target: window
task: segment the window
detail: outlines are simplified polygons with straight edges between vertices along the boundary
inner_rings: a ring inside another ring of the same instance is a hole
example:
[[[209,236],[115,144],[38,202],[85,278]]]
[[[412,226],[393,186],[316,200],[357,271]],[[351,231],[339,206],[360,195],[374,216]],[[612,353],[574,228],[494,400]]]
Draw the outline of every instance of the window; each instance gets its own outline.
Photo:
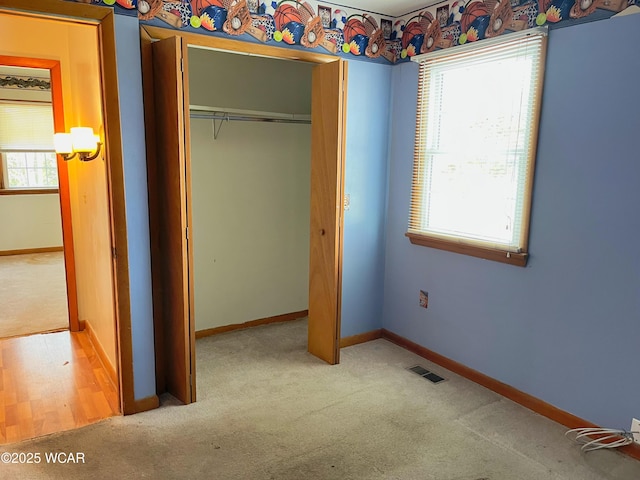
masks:
[[[2,154],[4,188],[8,189],[17,188],[26,188],[30,189],[39,188],[58,188],[58,181],[56,157],[55,152],[46,152],[18,151],[10,152],[4,151]]]
[[[53,150],[53,117],[51,103],[17,101],[1,101],[0,106],[0,160],[1,164],[0,188],[8,191],[23,189],[57,189],[58,183],[56,155]]]
[[[419,63],[419,87],[411,203],[407,235],[412,243],[524,266],[527,259],[528,228],[547,31],[538,29],[437,52],[413,58]]]

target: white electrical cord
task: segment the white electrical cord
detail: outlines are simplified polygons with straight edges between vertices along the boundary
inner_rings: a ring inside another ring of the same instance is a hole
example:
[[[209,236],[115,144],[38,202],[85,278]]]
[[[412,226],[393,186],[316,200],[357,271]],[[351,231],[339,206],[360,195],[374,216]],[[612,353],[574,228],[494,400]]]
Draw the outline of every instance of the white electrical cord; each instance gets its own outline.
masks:
[[[582,444],[581,450],[586,452],[604,448],[615,448],[630,444],[634,442],[633,434],[638,432],[631,432],[623,430],[602,428],[575,428],[566,432],[565,435],[575,434],[574,442]]]

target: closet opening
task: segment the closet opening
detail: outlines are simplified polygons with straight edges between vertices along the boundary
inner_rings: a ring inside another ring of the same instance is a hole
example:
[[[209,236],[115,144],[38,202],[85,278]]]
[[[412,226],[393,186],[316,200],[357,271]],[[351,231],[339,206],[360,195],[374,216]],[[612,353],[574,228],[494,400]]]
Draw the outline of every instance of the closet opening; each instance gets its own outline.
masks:
[[[313,67],[310,63],[235,54],[194,47],[188,47],[191,160],[191,185],[195,331],[197,338],[250,326],[304,318],[308,313],[311,143],[311,75]]]
[[[242,325],[279,321],[308,313],[307,351],[331,365],[339,362],[347,63],[342,59],[326,55],[190,34],[145,25],[141,29],[150,214],[152,253],[157,394],[168,392],[184,403],[196,402],[195,337]],[[214,220],[225,216],[226,227],[216,229]],[[235,299],[225,305],[225,294]],[[287,78],[290,71],[303,76]],[[254,262],[253,270],[242,269]],[[301,226],[306,222],[306,235]]]

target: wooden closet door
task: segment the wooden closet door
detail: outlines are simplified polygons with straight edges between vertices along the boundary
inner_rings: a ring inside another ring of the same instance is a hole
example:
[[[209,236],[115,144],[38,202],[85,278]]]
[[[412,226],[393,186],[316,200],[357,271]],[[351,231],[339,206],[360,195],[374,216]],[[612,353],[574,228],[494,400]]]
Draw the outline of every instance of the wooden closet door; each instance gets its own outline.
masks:
[[[172,37],[152,43],[154,98],[156,133],[156,160],[157,204],[150,207],[157,209],[159,231],[152,232],[152,241],[160,242],[160,252],[164,253],[161,263],[162,333],[163,337],[162,345],[163,351],[158,353],[164,358],[164,372],[167,391],[186,404],[195,402],[195,335],[193,318],[192,273],[189,251],[190,198],[189,125],[187,80],[186,47],[180,37]]]
[[[308,351],[314,355],[331,364],[339,364],[340,322],[342,277],[341,267],[342,263],[344,176],[346,93],[347,64],[342,60],[314,66],[312,73],[311,184],[310,259],[308,337]]]

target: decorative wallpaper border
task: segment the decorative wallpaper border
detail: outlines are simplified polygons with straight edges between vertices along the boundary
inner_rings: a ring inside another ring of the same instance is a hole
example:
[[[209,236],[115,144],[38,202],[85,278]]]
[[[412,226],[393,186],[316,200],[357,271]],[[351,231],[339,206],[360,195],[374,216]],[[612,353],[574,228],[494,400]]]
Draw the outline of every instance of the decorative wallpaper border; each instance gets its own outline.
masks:
[[[51,83],[49,79],[29,76],[11,75],[0,75],[0,88],[46,91],[51,90]]]
[[[141,23],[211,35],[234,37],[239,40],[257,43],[271,43],[289,48],[309,49],[348,58],[353,57],[389,64],[405,61],[415,55],[498,36],[506,33],[548,24],[562,26],[607,18],[635,4],[640,4],[640,0],[458,0],[442,3],[403,17],[387,18],[367,12],[327,6],[312,0],[67,0],[113,6],[118,14],[137,16]]]
[[[640,4],[640,0],[471,0],[457,0],[453,2],[439,4],[428,8],[421,12],[396,19],[394,23],[394,33],[400,38],[399,55],[401,59],[441,49],[494,37],[507,33],[545,25],[552,27],[569,25],[608,18],[636,3]]]

